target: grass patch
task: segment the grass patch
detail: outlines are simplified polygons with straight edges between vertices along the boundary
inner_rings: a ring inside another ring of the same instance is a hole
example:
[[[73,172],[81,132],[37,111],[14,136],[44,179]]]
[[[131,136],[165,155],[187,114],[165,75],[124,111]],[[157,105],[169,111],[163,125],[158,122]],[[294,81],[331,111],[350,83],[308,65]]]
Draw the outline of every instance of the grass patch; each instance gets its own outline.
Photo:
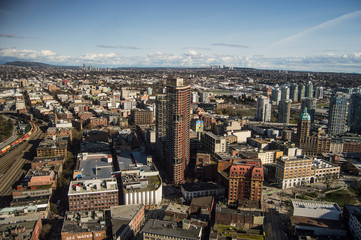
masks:
[[[215,224],[214,226],[214,230],[217,231],[220,236],[225,237],[230,237],[237,236],[238,239],[242,239],[257,240],[262,240],[265,238],[261,235],[259,230],[251,230],[253,229],[246,230],[242,228],[224,225]]]
[[[339,206],[343,207],[345,205],[352,205],[356,203],[356,200],[352,198],[352,196],[345,190],[339,190],[337,191],[326,194],[327,195],[320,200],[331,202],[336,202]]]

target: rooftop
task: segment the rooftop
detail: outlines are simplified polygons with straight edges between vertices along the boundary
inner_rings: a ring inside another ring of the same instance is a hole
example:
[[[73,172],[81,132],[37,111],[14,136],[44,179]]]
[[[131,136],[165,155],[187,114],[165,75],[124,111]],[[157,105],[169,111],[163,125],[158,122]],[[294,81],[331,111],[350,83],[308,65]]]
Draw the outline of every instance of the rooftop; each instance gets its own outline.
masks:
[[[291,224],[294,225],[299,225],[311,227],[325,228],[330,229],[335,229],[344,230],[346,231],[344,226],[340,221],[334,220],[324,219],[318,218],[316,219],[307,217],[299,216],[291,216]]]
[[[185,205],[183,205],[175,203],[170,203],[166,209],[165,211],[167,212],[174,213],[179,213],[188,215],[189,206]]]
[[[171,237],[178,238],[197,239],[201,238],[202,229],[203,228],[199,227],[192,226],[187,229],[179,228],[176,223],[171,222],[169,221],[165,221],[153,219],[149,219],[146,223],[141,232],[154,234]]]
[[[67,212],[66,217],[63,224],[62,232],[77,233],[81,232],[102,231],[106,231],[106,223],[104,217],[104,212],[102,211],[84,211],[82,212]]]
[[[184,190],[190,192],[199,191],[210,190],[215,189],[224,188],[224,187],[218,184],[210,182],[198,182],[196,183],[186,183],[180,186],[184,189]]]
[[[132,220],[136,215],[136,214],[145,206],[141,204],[139,205],[125,205],[115,206],[111,206],[110,210],[111,212],[111,217],[113,218],[129,220]]]
[[[64,161],[65,157],[66,156],[60,156],[52,157],[46,156],[48,157],[35,157],[33,161],[31,162],[44,162],[59,161]]]
[[[109,178],[110,177],[112,172],[113,172],[113,165],[111,164],[112,160],[112,156],[108,154],[93,154],[83,153],[78,155],[78,159],[80,159],[80,161],[79,168],[82,174],[81,177],[82,180],[99,179],[105,178]]]
[[[337,212],[341,213],[341,210],[337,203],[327,202],[316,201],[308,200],[291,200],[294,208],[298,208],[313,211],[311,210],[328,211]]]
[[[116,179],[112,178],[108,178],[106,179],[85,180],[71,181],[71,183],[70,183],[68,195],[74,195],[79,194],[90,193],[103,192],[118,191],[118,187]]]

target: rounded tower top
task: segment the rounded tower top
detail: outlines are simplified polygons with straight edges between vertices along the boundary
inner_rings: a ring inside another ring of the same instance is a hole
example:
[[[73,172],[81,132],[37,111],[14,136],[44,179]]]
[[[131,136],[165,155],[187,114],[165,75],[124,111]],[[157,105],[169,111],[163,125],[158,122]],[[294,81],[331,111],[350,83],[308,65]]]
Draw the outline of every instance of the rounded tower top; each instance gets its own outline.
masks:
[[[311,118],[307,111],[307,107],[306,107],[302,110],[304,111],[300,114],[299,119],[301,121],[311,121]]]

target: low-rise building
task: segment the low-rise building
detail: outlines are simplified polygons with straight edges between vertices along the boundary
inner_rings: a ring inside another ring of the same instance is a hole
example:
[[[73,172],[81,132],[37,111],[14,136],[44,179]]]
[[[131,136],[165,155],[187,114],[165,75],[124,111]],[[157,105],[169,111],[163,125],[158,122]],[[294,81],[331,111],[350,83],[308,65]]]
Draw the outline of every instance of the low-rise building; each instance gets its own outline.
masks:
[[[177,225],[177,223],[172,222],[153,219],[149,219],[146,223],[141,232],[143,237],[142,240],[160,239],[164,240],[168,239],[187,240],[200,240],[202,237],[202,227],[199,227],[188,224],[182,224],[182,228]]]
[[[258,158],[254,160],[235,161],[230,168],[229,173],[229,185],[228,200],[228,204],[234,204],[238,205],[238,201],[243,200],[262,201],[262,190],[264,177],[263,172],[263,167],[261,162]]]
[[[153,111],[141,109],[133,109],[132,108],[131,113],[129,120],[130,124],[138,125],[141,124],[152,124],[154,121],[154,115]]]
[[[104,127],[108,125],[108,121],[106,117],[102,117],[98,118],[96,117],[92,117],[88,119],[87,122],[91,128],[100,127]]]
[[[292,209],[291,224],[295,235],[301,235],[305,232],[313,233],[313,235],[336,236],[346,237],[346,231],[344,225],[340,221],[342,212],[340,208],[336,203],[328,202],[324,202],[305,200],[292,200]]]
[[[39,239],[42,226],[42,219],[43,213],[30,213],[19,216],[0,217],[0,233],[1,239],[26,239],[37,240]]]
[[[113,237],[114,240],[121,240],[134,239],[137,235],[141,228],[145,220],[145,211],[144,205],[125,205],[121,206],[112,206],[110,212],[111,210],[111,218]]]
[[[68,141],[61,138],[57,138],[53,137],[54,138],[46,138],[42,141],[39,144],[38,148],[36,149],[37,153],[37,157],[53,157],[62,156],[67,157],[67,155]]]
[[[218,184],[211,182],[198,182],[196,183],[189,183],[183,184],[181,185],[181,189],[182,195],[185,200],[190,201],[194,198],[197,197],[214,196],[216,199],[220,197],[224,197],[225,195],[225,188],[222,186]]]
[[[315,182],[319,182],[335,178],[339,178],[340,172],[340,167],[333,163],[320,159],[315,158],[317,159],[313,159],[312,164],[312,175],[314,178],[314,180],[311,177],[311,184],[313,181]]]
[[[64,221],[61,234],[61,240],[82,240],[84,239],[89,240],[99,240],[106,239],[107,236],[106,231],[106,222],[105,217],[103,211],[78,211],[74,212],[67,212]]]
[[[119,166],[121,173],[122,188],[121,189],[122,203],[126,205],[141,204],[145,205],[146,208],[152,208],[160,204],[162,200],[162,181],[159,174],[158,170],[153,163],[151,157],[147,157],[145,154],[139,151],[134,150],[132,151],[125,151],[117,154]]]
[[[55,157],[35,157],[31,163],[31,168],[34,169],[40,169],[45,166],[56,165],[60,165],[64,163],[65,157],[66,156],[59,156]]]
[[[170,203],[167,207],[165,211],[165,215],[170,217],[174,217],[180,219],[184,219],[188,218],[189,214],[189,207],[188,205],[184,205],[176,203]]]
[[[258,201],[242,201],[242,204],[237,207],[237,209],[231,209],[226,206],[221,204],[216,207],[215,216],[215,224],[221,225],[232,226],[238,226],[244,229],[252,229],[262,227],[264,219],[264,214],[261,207],[261,203]]]
[[[345,205],[343,211],[343,216],[349,230],[352,236],[355,240],[360,240],[361,238],[361,220],[360,222],[361,216],[361,206]]]
[[[301,155],[302,156],[290,157],[283,156],[277,159],[276,168],[276,181],[283,189],[291,187],[309,184],[311,180],[312,174],[312,160],[308,157]]]
[[[49,127],[47,130],[46,136],[50,138],[52,138],[54,136],[65,137],[69,137],[70,142],[72,139],[72,128],[65,128]]]
[[[214,205],[214,197],[212,196],[209,196],[205,197],[193,198],[190,205],[189,210],[189,214],[191,217],[191,222],[196,225],[200,225],[203,227],[207,227],[210,222],[212,218],[212,214]]]
[[[216,153],[225,152],[226,152],[227,146],[227,142],[225,137],[223,137],[216,135],[211,132],[205,132],[202,134],[201,143],[202,145],[205,150],[213,155]]]
[[[110,209],[111,206],[119,205],[119,201],[118,196],[119,194],[117,182],[115,178],[108,178],[104,179],[84,180],[71,181],[69,188],[68,195],[69,211],[84,211],[97,210]]]
[[[269,150],[265,151],[261,150],[258,153],[257,158],[259,158],[261,160],[262,164],[274,164],[279,157],[283,156],[283,151],[277,150]]]

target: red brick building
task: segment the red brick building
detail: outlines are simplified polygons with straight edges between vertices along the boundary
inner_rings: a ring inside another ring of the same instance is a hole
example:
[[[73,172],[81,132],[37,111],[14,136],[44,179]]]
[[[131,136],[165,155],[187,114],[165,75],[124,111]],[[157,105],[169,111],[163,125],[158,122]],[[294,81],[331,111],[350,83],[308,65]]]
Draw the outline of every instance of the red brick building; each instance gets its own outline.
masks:
[[[107,126],[108,124],[107,118],[103,117],[99,118],[92,118],[88,119],[88,122],[91,128],[101,126]]]
[[[230,168],[229,175],[229,185],[228,200],[228,204],[238,204],[238,201],[245,200],[262,201],[262,189],[264,177],[262,164],[260,159],[256,159],[254,160],[245,160],[234,162]]]

